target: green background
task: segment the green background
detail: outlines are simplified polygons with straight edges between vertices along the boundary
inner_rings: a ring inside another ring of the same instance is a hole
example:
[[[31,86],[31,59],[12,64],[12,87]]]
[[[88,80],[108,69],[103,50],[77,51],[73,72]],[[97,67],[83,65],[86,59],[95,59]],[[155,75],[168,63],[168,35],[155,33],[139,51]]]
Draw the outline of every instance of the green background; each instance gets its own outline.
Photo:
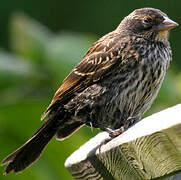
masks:
[[[181,0],[176,0],[172,1],[168,0],[144,0],[129,0],[123,1],[119,0],[93,0],[89,1],[83,0],[72,0],[66,1],[56,0],[32,0],[28,1],[22,0],[2,0],[0,7],[0,160],[24,143],[40,125],[40,116],[49,104],[54,93],[73,66],[79,62],[91,44],[103,35],[113,30],[120,23],[121,19],[135,9],[143,7],[154,7],[160,9],[169,15],[169,17],[179,23],[181,22]],[[69,155],[97,133],[98,130],[91,131],[89,127],[84,127],[68,139],[62,142],[55,141],[55,138],[51,141],[38,162],[34,164],[24,172],[16,175],[12,173],[5,177],[2,175],[4,167],[0,167],[0,180],[51,180],[56,180],[60,179],[71,180],[72,178],[64,166],[64,162]],[[146,115],[148,115],[181,102],[181,64],[179,48],[180,48],[180,26],[172,31],[170,38],[173,52],[173,60],[157,99]]]

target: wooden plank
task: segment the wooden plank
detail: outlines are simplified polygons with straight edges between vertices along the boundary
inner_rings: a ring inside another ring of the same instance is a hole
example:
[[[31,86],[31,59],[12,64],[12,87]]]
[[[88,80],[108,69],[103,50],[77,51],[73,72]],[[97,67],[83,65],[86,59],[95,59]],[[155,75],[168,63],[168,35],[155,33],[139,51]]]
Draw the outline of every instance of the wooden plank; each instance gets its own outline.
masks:
[[[98,148],[101,142],[109,136],[106,132],[100,133],[82,146],[69,157],[65,162],[65,166],[75,179],[89,179],[120,180],[133,180],[154,179],[162,177],[164,179],[173,178],[178,179],[178,174],[181,170],[181,104],[175,106],[154,114],[140,121],[121,135],[101,147],[101,154]]]

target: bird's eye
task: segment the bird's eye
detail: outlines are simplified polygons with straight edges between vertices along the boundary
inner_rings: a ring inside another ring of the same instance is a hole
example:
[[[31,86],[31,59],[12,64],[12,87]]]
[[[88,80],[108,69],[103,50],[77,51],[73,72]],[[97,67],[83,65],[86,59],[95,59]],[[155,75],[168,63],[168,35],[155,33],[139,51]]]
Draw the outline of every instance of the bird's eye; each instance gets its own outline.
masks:
[[[143,22],[144,20],[144,23],[148,24],[152,22],[152,18],[148,17],[144,18]]]

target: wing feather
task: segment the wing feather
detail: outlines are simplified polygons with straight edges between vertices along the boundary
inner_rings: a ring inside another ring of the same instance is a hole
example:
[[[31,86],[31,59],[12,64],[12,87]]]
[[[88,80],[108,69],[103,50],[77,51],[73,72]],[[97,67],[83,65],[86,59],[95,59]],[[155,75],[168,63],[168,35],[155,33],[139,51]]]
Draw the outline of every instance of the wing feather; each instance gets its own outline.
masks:
[[[107,75],[113,70],[117,67],[117,65],[121,63],[121,54],[119,40],[117,36],[110,36],[114,33],[110,33],[102,38],[93,45],[86,54],[82,60],[70,73],[65,79],[62,84],[56,92],[53,98],[51,103],[43,115],[41,119],[45,119],[44,118],[53,107],[58,103],[62,103],[66,100],[73,96],[76,92],[80,92],[93,83],[101,79]]]

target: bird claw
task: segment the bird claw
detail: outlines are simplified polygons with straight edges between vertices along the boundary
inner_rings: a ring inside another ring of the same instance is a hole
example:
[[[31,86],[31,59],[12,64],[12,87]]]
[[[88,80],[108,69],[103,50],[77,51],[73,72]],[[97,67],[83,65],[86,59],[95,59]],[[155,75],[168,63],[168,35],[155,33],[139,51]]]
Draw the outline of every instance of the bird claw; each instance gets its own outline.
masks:
[[[139,118],[134,117],[130,117],[127,119],[127,123],[125,125],[118,129],[112,130],[114,129],[106,128],[104,127],[99,125],[99,128],[102,130],[107,131],[105,132],[109,133],[109,137],[105,139],[105,140],[101,142],[98,148],[99,148],[99,153],[101,153],[101,147],[109,142],[113,139],[120,135],[130,127],[136,123],[139,119]]]
[[[109,133],[109,137],[105,139],[103,139],[105,140],[101,142],[98,148],[99,148],[99,155],[101,152],[101,148],[104,144],[105,145],[112,140],[123,133],[124,131],[124,127],[121,127],[121,128],[114,130],[108,128],[105,130]]]
[[[113,138],[109,137],[105,139],[100,143],[100,145],[98,147],[99,151],[99,155],[101,152],[101,147],[111,141]]]

